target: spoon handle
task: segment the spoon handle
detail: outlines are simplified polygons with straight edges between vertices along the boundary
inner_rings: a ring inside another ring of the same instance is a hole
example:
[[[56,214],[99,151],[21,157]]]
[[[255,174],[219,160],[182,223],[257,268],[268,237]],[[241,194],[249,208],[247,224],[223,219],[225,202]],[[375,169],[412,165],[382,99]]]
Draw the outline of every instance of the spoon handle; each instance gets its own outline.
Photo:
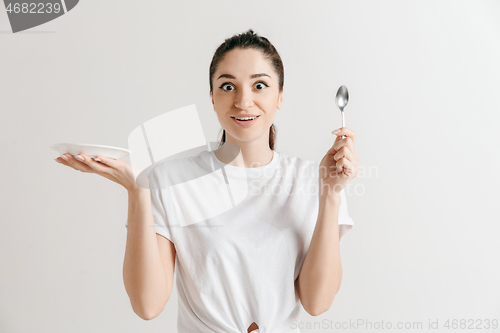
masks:
[[[342,128],[345,127],[345,123],[344,114],[343,110],[341,110],[342,118]],[[342,139],[344,139],[347,137],[344,135],[343,134]]]

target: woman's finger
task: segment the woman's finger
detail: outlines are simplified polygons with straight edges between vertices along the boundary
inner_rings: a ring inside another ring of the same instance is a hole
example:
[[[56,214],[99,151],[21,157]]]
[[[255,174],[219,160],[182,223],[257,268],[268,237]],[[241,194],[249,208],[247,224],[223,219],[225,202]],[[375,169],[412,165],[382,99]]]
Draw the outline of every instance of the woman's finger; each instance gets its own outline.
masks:
[[[336,135],[341,137],[345,135],[346,137],[350,137],[354,143],[356,140],[356,132],[346,127],[340,127],[341,131],[335,134]]]
[[[102,161],[95,161],[87,155],[85,154],[79,154],[79,157],[80,156],[84,159],[82,163],[84,163],[94,171],[94,172],[99,173],[108,173],[108,174],[114,169],[103,163],[100,163],[103,161],[98,157],[95,157]]]
[[[99,162],[115,169],[118,168],[119,164],[116,159],[105,156],[99,155],[98,155],[95,157],[101,161]]]
[[[337,172],[340,173],[342,172],[344,175],[349,176],[349,177],[354,175],[355,171],[355,167],[353,162],[350,161],[346,158],[342,158],[338,160],[336,164]]]
[[[342,158],[346,158],[350,161],[352,162],[356,161],[357,157],[354,154],[348,147],[345,146],[340,149],[339,150],[334,156],[335,161],[337,161]]]
[[[337,152],[340,148],[348,143],[346,139],[347,139],[347,137],[343,139],[342,136],[337,134],[336,138],[335,138],[334,142],[331,147],[327,152],[327,154],[332,155],[336,154]]]
[[[334,149],[338,151],[339,150],[344,146],[345,146],[351,150],[352,151],[353,151],[355,150],[354,145],[355,145],[353,139],[350,137],[345,137],[347,138],[336,140],[334,143]]]
[[[76,170],[83,172],[96,174],[123,186],[127,189],[135,185],[134,178],[128,173],[126,167],[130,165],[123,161],[100,155],[96,156],[97,161],[93,159],[89,156],[82,153],[75,156],[81,158],[82,162],[74,156],[68,153],[61,155],[69,159],[66,161],[62,158],[56,160],[62,164],[68,165]],[[108,165],[102,162],[110,164]]]
[[[77,169],[71,165],[62,158],[61,157],[57,157],[56,159],[55,157],[55,161],[59,162],[61,164],[69,167],[74,169],[78,171],[78,169]]]
[[[64,156],[66,156],[68,159],[67,163],[74,167],[77,170],[83,172],[94,172],[88,165],[78,160],[72,155],[68,153],[65,153]]]

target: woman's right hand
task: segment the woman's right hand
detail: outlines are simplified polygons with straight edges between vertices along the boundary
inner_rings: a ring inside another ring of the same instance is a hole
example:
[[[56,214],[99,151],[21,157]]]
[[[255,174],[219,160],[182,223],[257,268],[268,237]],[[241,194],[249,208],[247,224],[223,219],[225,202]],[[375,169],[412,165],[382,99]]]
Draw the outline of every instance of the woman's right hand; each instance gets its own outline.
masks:
[[[122,186],[130,192],[130,191],[138,189],[139,187],[136,183],[136,176],[143,172],[139,168],[123,161],[100,155],[95,157],[101,160],[101,162],[95,161],[87,155],[83,154],[78,154],[85,160],[81,162],[72,155],[68,153],[62,155],[69,159],[67,161],[61,157],[56,158],[57,162],[70,167],[78,171],[86,173],[94,173],[110,180]],[[133,171],[133,167],[135,171],[135,177]]]

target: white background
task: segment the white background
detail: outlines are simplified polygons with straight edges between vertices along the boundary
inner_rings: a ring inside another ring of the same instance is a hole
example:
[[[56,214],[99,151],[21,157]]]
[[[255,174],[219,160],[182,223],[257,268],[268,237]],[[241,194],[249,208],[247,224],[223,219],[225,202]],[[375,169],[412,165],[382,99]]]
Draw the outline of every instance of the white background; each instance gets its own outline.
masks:
[[[500,117],[500,1],[310,1],[151,1],[85,0],[60,18],[24,32],[12,34],[5,9],[0,6],[0,143],[2,156],[0,198],[0,333],[29,332],[173,332],[176,326],[177,288],[160,316],[150,321],[141,320],[132,310],[123,284],[122,269],[126,238],[127,190],[103,177],[80,173],[52,161],[57,155],[48,145],[59,142],[93,143],[127,148],[127,137],[131,130],[153,117],[189,104],[196,104],[207,141],[217,141],[221,130],[209,97],[208,68],[214,52],[224,39],[252,28],[275,44],[285,64],[284,109],[276,111],[277,150],[292,156],[320,160],[334,141],[331,131],[341,126],[341,116],[333,101],[339,85],[347,85],[351,98],[345,110],[346,126],[357,132],[356,148],[360,158],[360,173],[346,189],[349,212],[356,226],[342,239],[343,284],[329,311],[315,318],[303,311],[301,326],[316,323],[317,327],[302,332],[326,332],[323,319],[341,323],[365,319],[374,323],[423,322],[423,333],[429,322],[438,320],[441,330],[447,319],[500,319],[500,252],[499,167]],[[385,332],[360,326],[356,329],[336,329],[343,332]]]

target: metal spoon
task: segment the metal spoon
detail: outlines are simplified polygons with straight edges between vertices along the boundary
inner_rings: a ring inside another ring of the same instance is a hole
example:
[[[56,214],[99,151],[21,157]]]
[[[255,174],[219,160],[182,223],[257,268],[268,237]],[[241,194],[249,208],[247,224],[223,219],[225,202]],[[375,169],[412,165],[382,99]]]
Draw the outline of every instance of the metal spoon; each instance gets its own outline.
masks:
[[[342,127],[345,127],[345,123],[344,114],[343,110],[348,103],[349,98],[349,94],[346,86],[343,85],[338,89],[335,100],[337,106],[340,110],[342,115]],[[342,138],[343,139],[347,136],[343,135]]]

